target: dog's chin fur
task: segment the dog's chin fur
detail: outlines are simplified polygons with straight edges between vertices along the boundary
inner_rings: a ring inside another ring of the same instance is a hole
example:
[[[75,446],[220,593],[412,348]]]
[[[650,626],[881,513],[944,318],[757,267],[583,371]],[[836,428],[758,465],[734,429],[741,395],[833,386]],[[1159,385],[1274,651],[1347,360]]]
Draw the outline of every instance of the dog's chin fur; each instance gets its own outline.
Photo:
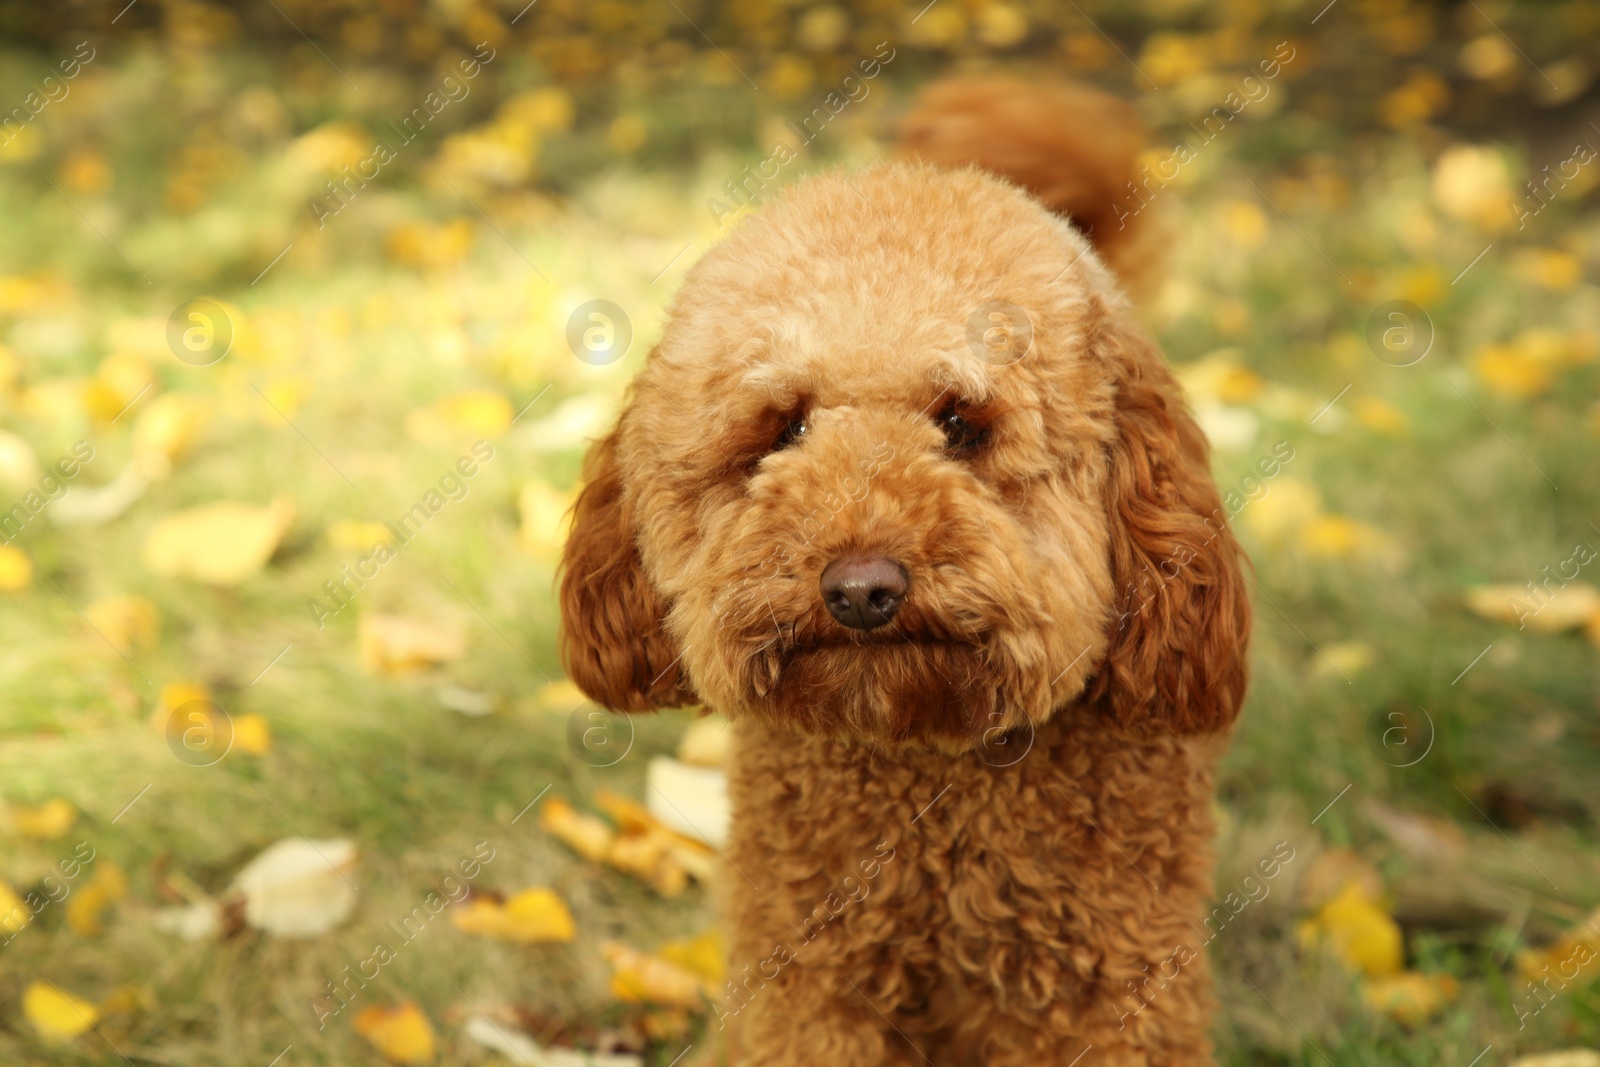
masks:
[[[738,714],[750,715],[809,734],[894,746],[917,745],[955,754],[978,747],[997,730],[1006,730],[1039,720],[1048,713],[1048,679],[1028,679],[998,659],[995,650],[989,646],[912,639],[894,642],[844,643],[763,653],[751,666],[751,689]]]

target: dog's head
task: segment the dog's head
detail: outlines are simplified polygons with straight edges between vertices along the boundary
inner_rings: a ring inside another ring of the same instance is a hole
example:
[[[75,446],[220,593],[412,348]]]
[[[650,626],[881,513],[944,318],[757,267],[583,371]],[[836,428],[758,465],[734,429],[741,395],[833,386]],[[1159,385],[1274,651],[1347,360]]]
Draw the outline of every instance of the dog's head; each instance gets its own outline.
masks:
[[[1172,378],[1108,273],[1076,232],[1017,189],[980,173],[898,164],[803,182],[707,254],[691,271],[615,431],[592,449],[562,567],[563,654],[571,678],[598,703],[636,711],[700,700],[733,716],[757,715],[809,732],[964,749],[996,729],[1038,723],[1078,699],[1130,729],[1200,732],[1227,726],[1242,700],[1248,615],[1235,546],[1208,470],[1205,443]]]

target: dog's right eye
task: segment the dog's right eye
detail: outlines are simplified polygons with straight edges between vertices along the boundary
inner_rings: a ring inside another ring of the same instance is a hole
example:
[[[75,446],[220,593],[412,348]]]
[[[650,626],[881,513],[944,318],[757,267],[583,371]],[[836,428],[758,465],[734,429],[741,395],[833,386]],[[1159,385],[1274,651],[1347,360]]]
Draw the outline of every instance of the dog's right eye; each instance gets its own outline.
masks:
[[[804,416],[797,416],[787,423],[771,445],[769,452],[781,451],[795,443],[809,432],[809,425]]]

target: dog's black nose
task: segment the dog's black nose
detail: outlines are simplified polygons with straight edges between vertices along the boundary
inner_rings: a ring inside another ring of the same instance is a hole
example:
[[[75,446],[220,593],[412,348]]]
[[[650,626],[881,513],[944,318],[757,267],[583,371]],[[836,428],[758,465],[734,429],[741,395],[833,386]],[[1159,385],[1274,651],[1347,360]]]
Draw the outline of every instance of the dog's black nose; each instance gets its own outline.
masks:
[[[822,572],[820,583],[823,599],[831,615],[841,624],[855,629],[870,630],[888,623],[899,610],[907,589],[907,575],[897,562],[882,556],[848,556],[834,560]]]

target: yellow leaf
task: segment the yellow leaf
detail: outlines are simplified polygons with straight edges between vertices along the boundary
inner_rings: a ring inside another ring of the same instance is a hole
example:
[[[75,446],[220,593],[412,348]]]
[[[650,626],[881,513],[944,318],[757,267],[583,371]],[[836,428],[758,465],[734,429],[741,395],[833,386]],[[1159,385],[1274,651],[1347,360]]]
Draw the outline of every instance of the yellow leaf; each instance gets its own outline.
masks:
[[[349,520],[339,520],[329,526],[325,536],[330,546],[336,549],[366,552],[380,545],[393,544],[394,533],[387,524],[375,521]]]
[[[487,390],[470,390],[443,398],[432,406],[409,413],[406,418],[407,433],[415,439],[427,443],[453,443],[469,437],[484,438],[500,437],[509,429],[513,414],[511,401],[502,394]]]
[[[33,914],[31,910],[11,886],[4,881],[0,881],[0,947],[30,922]]]
[[[1235,348],[1224,348],[1212,352],[1195,362],[1175,369],[1186,394],[1196,401],[1213,401],[1225,404],[1245,404],[1255,399],[1262,392],[1263,380],[1241,363],[1242,351]]]
[[[1526,585],[1498,584],[1470,588],[1463,594],[1467,607],[1479,617],[1545,633],[1559,633],[1575,629],[1600,616],[1600,590],[1584,582],[1571,582],[1552,590],[1536,583],[1531,591]]]
[[[1548,364],[1527,358],[1526,354],[1509,345],[1491,345],[1480,350],[1473,362],[1474,371],[1492,391],[1517,400],[1539,394],[1549,389],[1555,369]]]
[[[387,249],[391,257],[401,264],[430,268],[441,268],[455,265],[464,259],[472,244],[474,235],[471,223],[465,219],[457,219],[450,222],[437,225],[415,222],[403,223],[390,232],[387,242]]]
[[[509,121],[528,125],[537,131],[563,132],[571,127],[574,116],[574,105],[571,97],[563,88],[548,86],[518,93],[506,100],[500,107],[498,114]]]
[[[1021,8],[1005,3],[990,3],[979,9],[976,19],[976,36],[983,44],[996,48],[1008,48],[1021,42],[1028,32],[1028,17]]]
[[[1399,973],[1402,963],[1402,936],[1399,926],[1359,883],[1351,883],[1300,927],[1300,939],[1303,947],[1323,947],[1348,969],[1360,971],[1372,979],[1386,977]]]
[[[1575,925],[1571,933],[1544,948],[1519,952],[1517,959],[1518,972],[1527,980],[1535,981],[1555,975],[1568,982],[1578,981],[1586,972],[1592,977],[1595,972],[1591,968],[1600,957],[1600,909],[1596,909]],[[1576,964],[1578,973],[1567,973]]]
[[[1442,153],[1434,167],[1432,186],[1434,200],[1447,215],[1492,232],[1509,228],[1514,220],[1509,170],[1502,155],[1492,148],[1466,145],[1453,147]]]
[[[657,828],[647,832],[624,834],[616,839],[606,859],[609,864],[619,870],[634,875],[649,884],[660,895],[670,898],[680,895],[687,886],[687,871],[678,863],[673,851],[673,838],[667,831]]]
[[[33,575],[33,566],[28,556],[14,545],[0,545],[0,591],[17,592],[24,590],[30,585]]]
[[[153,724],[163,726],[171,713],[191,702],[211,700],[211,692],[208,687],[198,683],[186,682],[177,682],[164,685],[159,692],[155,711],[152,717]]]
[[[36,806],[13,806],[10,810],[11,824],[16,833],[24,837],[39,840],[48,840],[62,836],[71,829],[77,818],[77,811],[71,803],[61,798],[54,798]]]
[[[504,937],[509,940],[531,943],[540,942],[571,942],[575,936],[575,923],[567,906],[553,890],[546,888],[530,888],[510,898],[504,905]]]
[[[613,969],[610,987],[614,996],[627,1003],[648,1003],[698,1010],[703,1004],[703,983],[695,973],[676,963],[641,952],[616,942],[605,942],[601,951]]]
[[[642,147],[648,137],[648,130],[644,122],[635,115],[624,114],[616,117],[610,124],[607,130],[607,141],[615,152],[625,155],[630,154]]]
[[[29,984],[23,995],[23,1013],[41,1036],[50,1041],[67,1041],[89,1030],[97,1020],[96,1008],[89,1002],[59,989],[53,982],[37,980]]]
[[[1342,515],[1330,514],[1312,519],[1302,531],[1300,537],[1302,546],[1309,554],[1317,557],[1343,559],[1359,556],[1388,555],[1392,550],[1392,542],[1382,530]]]
[[[248,755],[262,755],[271,750],[272,744],[271,732],[267,720],[258,713],[245,713],[233,718],[233,744],[236,749]]]
[[[1409,420],[1399,408],[1381,399],[1370,397],[1360,397],[1353,404],[1356,417],[1362,424],[1381,433],[1396,436],[1404,434],[1409,427]]]
[[[616,838],[615,832],[603,821],[593,816],[577,812],[563,798],[555,797],[545,802],[541,809],[540,826],[586,858],[595,861],[603,861],[608,857]]]
[[[278,498],[265,508],[227,501],[176,512],[158,520],[146,536],[142,556],[145,566],[155,574],[170,577],[188,577],[215,585],[237,585],[260,571],[270,559],[292,523],[295,508],[286,498]]]
[[[408,1002],[389,1007],[375,1006],[364,1009],[355,1016],[353,1023],[354,1029],[390,1061],[399,1064],[423,1064],[432,1062],[436,1054],[436,1039],[434,1031],[426,1016],[413,1004]]]
[[[587,696],[571,681],[565,678],[540,686],[533,699],[533,703],[540,711],[560,715],[568,715],[587,701]]]
[[[126,896],[126,879],[119,867],[102,859],[93,878],[68,898],[65,907],[65,914],[68,925],[81,936],[95,936],[104,931],[104,912],[114,903]]]
[[[1376,660],[1376,651],[1372,645],[1359,641],[1333,643],[1322,647],[1322,655],[1316,657],[1312,664],[1314,673],[1337,673],[1347,677],[1356,674],[1370,666]]]
[[[192,449],[212,417],[213,405],[208,399],[194,394],[168,393],[149,401],[134,423],[132,434],[134,464],[139,473],[151,480],[160,480],[168,475],[174,462]]]
[[[473,897],[451,910],[452,925],[465,933],[499,937],[506,924],[504,904],[484,897]]]
[[[95,376],[85,384],[84,404],[89,414],[98,421],[108,423],[119,415],[142,393],[152,384],[154,379],[148,364],[142,357],[129,353],[113,353],[102,361]]]
[[[1409,971],[1388,977],[1374,979],[1366,983],[1363,989],[1363,997],[1369,1008],[1389,1015],[1407,1026],[1416,1026],[1430,1018],[1456,998],[1460,984],[1452,976],[1444,974],[1425,974]]]
[[[160,619],[155,605],[145,598],[134,595],[116,595],[98,599],[85,606],[84,615],[94,630],[125,655],[138,648],[154,646],[159,635]]]
[[[678,965],[700,977],[711,988],[721,984],[726,976],[727,950],[717,929],[711,929],[692,939],[667,943],[661,947],[659,955],[667,961]]]
[[[358,625],[358,641],[363,662],[367,669],[376,673],[400,674],[460,659],[466,654],[466,639],[462,630],[424,619],[382,614],[361,615]]]
[[[1583,272],[1580,260],[1572,254],[1554,249],[1528,248],[1520,251],[1512,262],[1518,276],[1530,282],[1555,291],[1566,291],[1575,287],[1582,279]]]
[[[1242,516],[1248,525],[1264,540],[1276,540],[1314,520],[1321,512],[1320,498],[1316,489],[1305,481],[1287,476],[1280,476],[1271,482],[1266,496],[1250,502],[1243,510]]]

